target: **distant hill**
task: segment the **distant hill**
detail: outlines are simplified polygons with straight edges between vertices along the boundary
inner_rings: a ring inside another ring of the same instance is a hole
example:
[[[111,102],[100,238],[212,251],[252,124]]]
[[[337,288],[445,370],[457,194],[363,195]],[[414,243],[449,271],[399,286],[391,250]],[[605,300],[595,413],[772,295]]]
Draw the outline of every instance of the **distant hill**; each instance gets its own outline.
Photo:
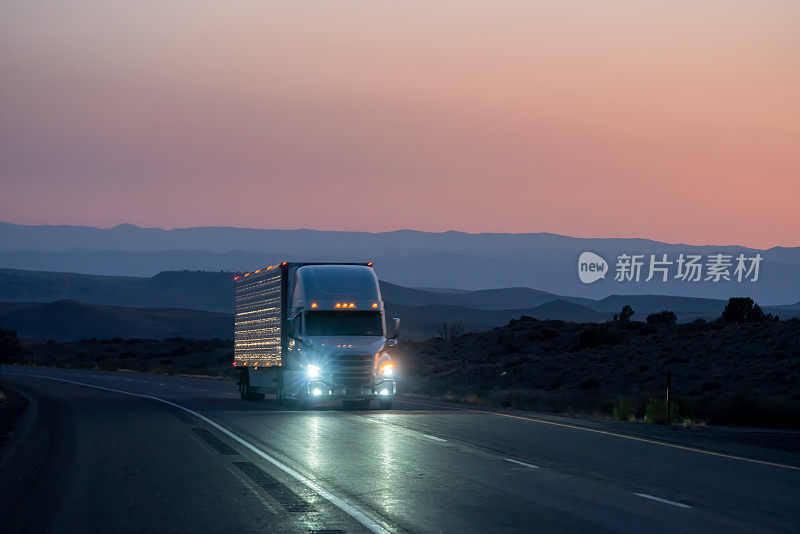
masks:
[[[232,315],[212,312],[171,308],[132,308],[92,305],[69,300],[62,300],[46,304],[20,306],[15,310],[0,312],[0,326],[17,331],[20,337],[66,340],[125,337],[158,339],[176,336],[205,339],[215,338],[233,339],[233,322]]]
[[[462,306],[442,305],[407,306],[387,303],[387,316],[401,318],[401,339],[420,340],[436,336],[438,326],[445,323],[459,323],[464,332],[474,332],[487,330],[507,324],[511,320],[526,315],[539,319],[551,319],[580,322],[603,321],[609,319],[609,314],[605,314],[568,301],[558,300],[533,308],[506,310],[479,310]]]
[[[189,270],[226,271],[250,270],[282,260],[301,261],[374,261],[381,279],[405,287],[481,290],[493,288],[526,287],[557,295],[596,299],[615,294],[653,294],[725,299],[733,295],[750,296],[762,304],[787,304],[800,300],[800,247],[778,247],[762,250],[733,245],[702,245],[671,244],[645,239],[617,238],[578,238],[546,233],[503,234],[497,233],[471,234],[453,231],[436,233],[405,230],[378,233],[305,230],[269,230],[215,227],[176,229],[142,228],[127,224],[108,229],[72,226],[29,226],[0,223],[0,268],[5,268],[149,277],[163,271]],[[619,254],[668,254],[674,259],[679,253],[708,255],[713,253],[763,255],[758,282],[739,283],[731,281],[687,283],[671,277],[665,282],[621,283],[610,276],[589,285],[582,284],[577,278],[577,259],[582,251],[596,252],[613,264]]]
[[[606,320],[628,303],[636,310],[635,320],[644,320],[648,314],[666,310],[674,311],[681,322],[702,318],[712,320],[720,316],[726,301],[709,299],[652,295],[615,295],[598,301],[563,296],[528,288],[509,288],[473,291],[428,290],[409,288],[381,281],[382,292],[390,314],[401,317],[403,324],[403,339],[420,339],[431,336],[441,322],[461,322],[464,331],[481,331],[504,325],[511,319],[526,315],[541,319],[556,319],[575,322],[596,322]],[[178,308],[232,314],[233,308],[231,273],[186,271],[164,272],[150,278],[104,276],[0,269],[0,314],[55,301],[70,300],[92,305],[128,308]],[[776,314],[785,319],[800,315],[800,305],[763,308],[765,312]],[[37,331],[35,325],[22,322],[28,332]],[[100,337],[115,337],[110,334],[96,333]],[[216,337],[201,332],[198,337]]]
[[[595,302],[591,307],[599,311],[612,312],[618,311],[625,305],[630,305],[637,313],[635,320],[643,320],[649,314],[667,310],[683,314],[714,314],[720,316],[727,301],[723,300],[699,298],[656,295],[613,295]]]
[[[491,289],[472,291],[463,290],[419,289],[408,288],[387,282],[381,282],[381,291],[385,300],[396,304],[413,306],[434,305],[438,304],[456,306],[464,306],[472,308],[490,310],[501,310],[529,308],[557,300],[565,300],[578,304],[587,305],[594,304],[593,300],[574,297],[565,297],[551,293],[523,287]]]
[[[128,307],[160,307],[183,308],[233,313],[233,282],[231,273],[187,271],[164,272],[150,278],[106,276],[0,269],[0,302],[50,302],[58,300],[74,300],[90,304],[110,305]]]

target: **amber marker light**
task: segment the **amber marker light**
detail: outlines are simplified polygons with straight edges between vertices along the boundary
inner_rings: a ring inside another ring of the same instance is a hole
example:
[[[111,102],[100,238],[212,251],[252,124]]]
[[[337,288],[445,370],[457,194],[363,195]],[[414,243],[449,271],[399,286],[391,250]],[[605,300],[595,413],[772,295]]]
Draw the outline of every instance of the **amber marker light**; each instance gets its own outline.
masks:
[[[378,303],[373,303],[372,306],[372,308],[378,308]]]
[[[312,309],[314,309],[318,307],[318,304],[316,303],[312,303],[311,306]]]

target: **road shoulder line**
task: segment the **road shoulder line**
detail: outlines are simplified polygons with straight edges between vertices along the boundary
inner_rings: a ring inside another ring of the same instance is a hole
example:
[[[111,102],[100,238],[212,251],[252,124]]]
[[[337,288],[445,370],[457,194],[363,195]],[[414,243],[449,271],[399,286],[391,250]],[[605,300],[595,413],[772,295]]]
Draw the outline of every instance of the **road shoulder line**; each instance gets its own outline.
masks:
[[[781,468],[800,471],[800,466],[796,466],[724,453],[705,450],[693,447],[666,442],[608,431],[590,428],[564,423],[510,414],[506,414],[485,410],[472,409],[453,406],[446,406],[403,400],[399,402],[424,406],[457,410],[515,419],[565,428],[625,439],[672,448],[701,454]]]
[[[505,461],[522,466],[534,469],[539,469],[539,466],[524,462],[508,458],[504,458]]]
[[[321,496],[375,534],[389,534],[391,530],[346,501],[329,492],[311,480],[221,425],[209,418],[191,409],[176,403],[154,396],[85,383],[66,379],[39,375],[33,375],[21,373],[7,373],[10,375],[58,381],[91,388],[152,400],[186,411],[213,427],[303,484]]]
[[[666,504],[685,509],[691,509],[692,506],[674,501],[669,500],[643,493],[635,493],[636,496]]]

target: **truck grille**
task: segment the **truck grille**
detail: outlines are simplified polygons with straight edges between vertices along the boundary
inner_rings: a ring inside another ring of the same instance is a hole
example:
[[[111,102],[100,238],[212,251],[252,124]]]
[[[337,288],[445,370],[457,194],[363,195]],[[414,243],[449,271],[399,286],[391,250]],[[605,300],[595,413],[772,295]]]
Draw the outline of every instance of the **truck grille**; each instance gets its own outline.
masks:
[[[333,375],[333,387],[346,387],[346,388],[369,386],[372,382],[372,370],[373,356],[369,355],[359,355],[348,354],[344,355],[332,355],[331,359]]]

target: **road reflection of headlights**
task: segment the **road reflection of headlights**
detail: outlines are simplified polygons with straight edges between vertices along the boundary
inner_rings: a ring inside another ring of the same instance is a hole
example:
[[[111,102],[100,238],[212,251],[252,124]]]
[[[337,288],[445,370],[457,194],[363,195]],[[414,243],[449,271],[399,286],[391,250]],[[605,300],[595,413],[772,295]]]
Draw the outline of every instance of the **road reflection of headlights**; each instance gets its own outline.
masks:
[[[307,376],[311,378],[315,378],[319,376],[321,369],[319,366],[313,365],[308,365],[306,370]]]

